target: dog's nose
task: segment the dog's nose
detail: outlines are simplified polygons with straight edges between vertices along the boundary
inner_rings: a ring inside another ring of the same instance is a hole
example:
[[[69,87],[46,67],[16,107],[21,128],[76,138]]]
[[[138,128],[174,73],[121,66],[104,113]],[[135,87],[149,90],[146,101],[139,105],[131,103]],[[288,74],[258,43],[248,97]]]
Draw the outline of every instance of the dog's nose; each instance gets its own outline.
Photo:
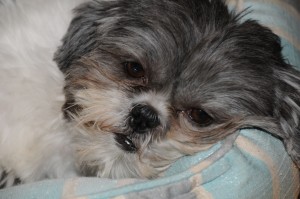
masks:
[[[151,106],[140,104],[136,105],[135,105],[130,114],[131,118],[130,116],[129,124],[130,126],[135,132],[140,133],[145,133],[146,131],[147,130],[152,129],[158,126],[160,123],[157,113]]]

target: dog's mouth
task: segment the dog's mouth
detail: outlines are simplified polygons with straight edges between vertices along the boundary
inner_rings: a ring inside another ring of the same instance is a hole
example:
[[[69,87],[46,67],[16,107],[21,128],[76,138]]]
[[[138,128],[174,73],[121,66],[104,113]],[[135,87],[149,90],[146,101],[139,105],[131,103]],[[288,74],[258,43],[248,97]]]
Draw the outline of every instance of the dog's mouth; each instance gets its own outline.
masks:
[[[115,139],[119,147],[123,150],[128,152],[133,153],[137,151],[137,147],[136,146],[133,142],[131,138],[127,135],[116,133],[115,134]]]

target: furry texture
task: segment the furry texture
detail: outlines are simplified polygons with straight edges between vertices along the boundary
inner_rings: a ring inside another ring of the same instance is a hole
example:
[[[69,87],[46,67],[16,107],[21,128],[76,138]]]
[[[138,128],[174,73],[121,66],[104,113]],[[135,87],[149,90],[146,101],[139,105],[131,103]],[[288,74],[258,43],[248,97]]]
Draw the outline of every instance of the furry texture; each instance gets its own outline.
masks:
[[[22,1],[9,1],[1,1],[0,10],[0,108],[0,173],[6,171],[6,175],[2,175],[0,186],[9,186],[14,183],[14,178],[19,177],[22,181],[29,182],[39,180],[46,178],[65,177],[76,175],[75,167],[73,158],[73,151],[70,139],[70,133],[66,125],[61,112],[61,107],[64,102],[64,97],[62,89],[64,82],[63,77],[53,60],[53,55],[55,51],[60,43],[61,38],[66,31],[72,15],[71,11],[80,1],[44,1],[40,0]]]
[[[3,31],[0,38],[1,88],[2,92],[0,107],[2,111],[0,117],[0,165],[6,176],[18,177],[21,181],[26,182],[52,177],[66,177],[78,174],[112,178],[131,177],[153,178],[158,176],[176,160],[183,155],[192,154],[206,148],[241,128],[259,128],[271,133],[283,140],[289,153],[298,165],[300,161],[299,134],[299,86],[300,74],[285,62],[281,54],[280,39],[268,29],[251,20],[240,22],[241,15],[229,12],[222,0],[204,1],[192,0],[112,0],[90,1],[82,4],[76,8],[74,17],[67,31],[67,25],[71,19],[70,10],[81,1],[32,1],[11,3],[6,0],[1,8],[0,27]],[[53,54],[59,44],[54,58],[66,81],[52,60]],[[14,180],[4,180],[8,187]],[[60,39],[65,31],[67,32],[59,45]],[[64,86],[65,99],[62,92]]]

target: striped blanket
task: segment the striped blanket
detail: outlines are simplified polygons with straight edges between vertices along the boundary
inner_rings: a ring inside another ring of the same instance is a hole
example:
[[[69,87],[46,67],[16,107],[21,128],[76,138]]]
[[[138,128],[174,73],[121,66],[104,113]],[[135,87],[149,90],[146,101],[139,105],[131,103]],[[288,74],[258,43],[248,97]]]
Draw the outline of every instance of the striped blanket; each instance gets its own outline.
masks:
[[[116,198],[120,199],[145,198],[186,198],[219,199],[290,199],[297,198],[299,187],[299,173],[289,157],[280,141],[268,134],[257,130],[249,129],[240,131],[218,143],[208,150],[195,155],[181,158],[164,173],[164,177],[154,180],[125,179],[117,180],[90,178],[83,178],[48,180],[0,190],[0,199],[41,199],[76,198],[81,199]],[[240,11],[248,7],[253,11],[245,17],[256,19],[270,28],[281,37],[284,48],[284,54],[291,64],[300,67],[300,2],[296,0],[228,0],[230,6]]]

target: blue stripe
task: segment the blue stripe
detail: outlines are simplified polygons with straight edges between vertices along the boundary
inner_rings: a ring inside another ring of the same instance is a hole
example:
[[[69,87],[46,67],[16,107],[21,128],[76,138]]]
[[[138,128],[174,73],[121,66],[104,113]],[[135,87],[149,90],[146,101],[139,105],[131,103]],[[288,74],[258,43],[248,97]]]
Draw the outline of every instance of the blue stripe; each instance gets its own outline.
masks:
[[[300,48],[299,50],[288,41],[286,39],[282,38],[281,39],[281,40],[283,48],[283,56],[287,59],[289,63],[299,70],[300,70]]]
[[[258,20],[267,26],[274,26],[279,28],[287,32],[300,42],[300,21],[288,13],[288,11],[283,8],[279,7],[275,4],[260,3],[246,2],[245,1],[244,7],[250,7],[250,8],[253,12],[249,13],[246,17],[246,18],[250,18]]]

